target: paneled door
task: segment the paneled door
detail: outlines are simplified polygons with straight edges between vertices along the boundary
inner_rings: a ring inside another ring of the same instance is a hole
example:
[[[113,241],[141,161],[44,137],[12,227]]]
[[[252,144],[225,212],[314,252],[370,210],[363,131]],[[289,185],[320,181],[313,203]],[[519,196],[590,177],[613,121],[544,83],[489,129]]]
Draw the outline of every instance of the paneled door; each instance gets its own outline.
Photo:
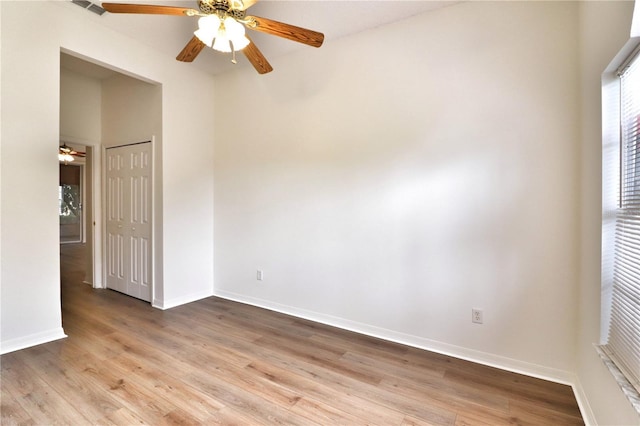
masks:
[[[106,283],[109,288],[146,301],[151,301],[152,271],[152,179],[151,142],[134,144],[106,149],[106,162],[105,166],[106,192]]]

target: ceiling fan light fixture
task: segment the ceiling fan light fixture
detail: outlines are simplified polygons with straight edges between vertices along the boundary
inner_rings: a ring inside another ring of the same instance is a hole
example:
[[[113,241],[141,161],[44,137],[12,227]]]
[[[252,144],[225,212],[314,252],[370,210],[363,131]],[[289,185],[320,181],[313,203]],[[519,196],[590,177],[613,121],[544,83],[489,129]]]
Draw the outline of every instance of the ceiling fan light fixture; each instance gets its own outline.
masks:
[[[245,36],[245,27],[233,18],[228,16],[221,20],[217,15],[213,14],[208,16],[200,18],[198,22],[199,29],[194,32],[195,36],[206,45],[218,51],[227,53],[243,49],[250,43],[249,39]]]
[[[232,54],[232,63],[236,63],[235,56],[239,49],[259,74],[265,74],[271,72],[273,68],[252,40],[245,35],[246,28],[267,34],[276,36],[317,48],[323,44],[324,34],[319,32],[266,18],[256,16],[246,15],[246,10],[260,0],[197,0],[199,10],[177,6],[152,5],[125,3],[111,3],[107,0],[102,2],[102,8],[111,13],[184,16],[189,17],[199,16],[199,28],[176,57],[179,62],[192,62],[206,46],[219,51]]]
[[[69,153],[65,153],[59,152],[58,158],[59,156],[59,161],[64,162],[65,164],[69,162],[73,162],[74,161],[74,157],[70,154]]]

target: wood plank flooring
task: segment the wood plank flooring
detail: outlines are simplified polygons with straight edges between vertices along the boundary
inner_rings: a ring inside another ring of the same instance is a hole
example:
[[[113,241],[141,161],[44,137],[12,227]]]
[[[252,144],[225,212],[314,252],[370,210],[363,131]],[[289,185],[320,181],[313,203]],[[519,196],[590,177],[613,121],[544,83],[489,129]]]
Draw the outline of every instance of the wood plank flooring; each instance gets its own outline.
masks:
[[[1,356],[1,425],[24,424],[128,424],[311,425],[571,425],[584,424],[571,389],[564,386],[396,344],[214,297],[166,311],[154,309],[149,304],[109,290],[94,290],[82,282],[84,257],[83,245],[63,245],[61,259],[63,326],[69,338]]]

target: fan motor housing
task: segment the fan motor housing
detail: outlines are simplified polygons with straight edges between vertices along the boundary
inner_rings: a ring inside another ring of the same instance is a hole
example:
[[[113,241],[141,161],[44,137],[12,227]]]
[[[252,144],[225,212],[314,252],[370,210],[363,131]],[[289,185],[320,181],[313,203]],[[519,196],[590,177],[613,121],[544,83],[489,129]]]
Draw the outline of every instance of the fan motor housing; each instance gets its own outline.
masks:
[[[229,12],[231,8],[229,2],[226,0],[198,0],[198,5],[201,12],[207,14],[212,14],[218,12]]]
[[[204,14],[208,15],[216,13],[221,17],[230,16],[237,20],[242,20],[245,16],[245,12],[242,8],[243,6],[241,0],[198,0],[198,4],[200,11]]]

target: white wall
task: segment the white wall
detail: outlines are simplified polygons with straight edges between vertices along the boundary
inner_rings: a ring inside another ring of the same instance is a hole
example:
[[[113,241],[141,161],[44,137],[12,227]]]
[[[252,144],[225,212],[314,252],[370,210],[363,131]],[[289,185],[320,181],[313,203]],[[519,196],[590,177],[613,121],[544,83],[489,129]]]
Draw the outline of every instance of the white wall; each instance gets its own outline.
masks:
[[[588,405],[587,411],[592,421],[602,425],[625,425],[640,424],[640,419],[595,351],[593,345],[600,342],[600,298],[601,209],[602,167],[601,86],[601,74],[629,38],[633,6],[633,2],[581,2],[580,7],[581,100],[582,127],[581,142],[581,211],[580,254],[581,264],[579,281],[580,291],[577,370]]]
[[[50,37],[24,31],[25,18],[15,16],[17,4],[2,2],[1,48],[2,60],[2,152],[1,165],[2,219],[0,234],[3,248],[12,247],[2,251],[1,327],[2,351],[63,336],[61,325],[59,279],[57,199],[56,189],[58,172],[57,151],[59,132],[59,47],[51,47]],[[41,21],[42,28],[55,29],[55,24],[50,26]],[[29,158],[29,162],[14,160],[17,158]],[[9,36],[16,33],[16,39]]]
[[[2,69],[0,65],[0,188],[2,188],[2,163],[1,159],[2,149],[2,117],[4,117],[2,110]],[[2,249],[2,239],[0,234],[0,299],[2,296]],[[0,231],[2,224],[2,192],[0,189]],[[0,34],[2,34],[2,9],[0,6]],[[2,305],[0,302],[0,334],[1,332]],[[2,56],[2,43],[0,39],[0,59]],[[0,340],[1,342],[1,335]]]
[[[122,75],[117,75],[102,82],[102,135],[101,139],[106,146],[112,146],[122,144],[149,140],[152,135],[157,135],[158,141],[161,147],[162,135],[162,86],[148,83]]]
[[[100,80],[87,77],[66,69],[60,69],[60,134],[62,140],[84,141],[98,144],[101,140],[101,117],[102,89]]]
[[[60,307],[57,208],[57,149],[60,132],[60,50],[64,49],[162,85],[162,141],[163,163],[162,168],[164,225],[162,230],[164,291],[163,307],[171,306],[209,295],[213,292],[213,156],[213,124],[210,119],[188,127],[196,110],[208,117],[213,116],[213,85],[211,77],[102,26],[99,17],[66,2],[22,2],[2,1],[1,10],[2,146],[1,171],[0,244],[12,250],[2,250],[1,277],[1,351],[5,352],[62,336]],[[14,161],[14,158],[30,158],[29,163]],[[186,209],[184,205],[198,205],[193,209]]]
[[[252,70],[224,75],[216,80],[215,227],[215,290],[217,294],[475,360],[568,382],[575,371],[577,303],[579,171],[578,5],[572,2],[469,2],[445,8],[281,58],[270,58],[276,71],[260,78]],[[484,309],[484,325],[471,324],[471,308]],[[264,269],[265,281],[256,281],[256,269]]]

